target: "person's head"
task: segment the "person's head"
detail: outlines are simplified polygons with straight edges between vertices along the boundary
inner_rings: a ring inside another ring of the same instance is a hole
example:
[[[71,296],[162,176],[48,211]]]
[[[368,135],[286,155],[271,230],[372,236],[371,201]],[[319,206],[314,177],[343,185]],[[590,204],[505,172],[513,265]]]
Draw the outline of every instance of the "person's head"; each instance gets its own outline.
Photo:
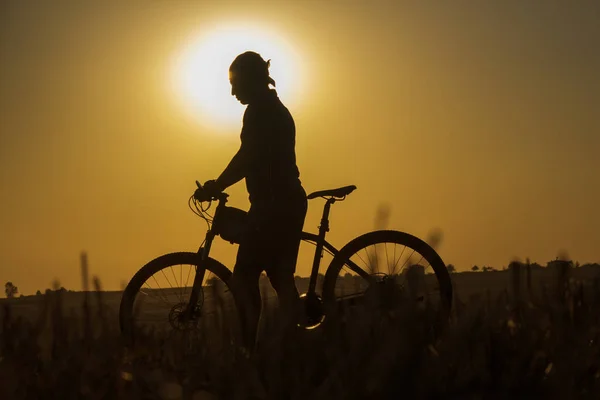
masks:
[[[258,98],[269,89],[269,85],[275,86],[275,82],[269,75],[270,60],[266,61],[256,52],[248,51],[237,56],[229,68],[229,77],[232,89],[231,94],[237,98],[240,103],[245,104],[251,103]]]

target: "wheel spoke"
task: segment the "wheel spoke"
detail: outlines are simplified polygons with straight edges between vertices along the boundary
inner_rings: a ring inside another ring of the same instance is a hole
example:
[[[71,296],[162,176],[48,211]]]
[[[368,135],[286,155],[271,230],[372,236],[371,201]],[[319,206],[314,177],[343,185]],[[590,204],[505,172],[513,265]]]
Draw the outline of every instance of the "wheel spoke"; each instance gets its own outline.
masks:
[[[157,285],[159,293],[161,298],[163,298],[163,291],[162,293],[160,285],[154,276],[153,274],[152,277],[153,279]],[[167,305],[168,303],[168,299],[166,298],[164,298],[164,301]],[[150,288],[148,289],[152,290],[154,289]]]
[[[402,251],[397,261],[395,261],[393,270],[392,274],[394,274],[396,272],[396,268],[398,264],[402,258],[402,256],[407,247],[405,246],[404,246]],[[395,250],[394,250],[394,254],[395,254]],[[395,258],[395,256],[394,255],[394,260]],[[395,249],[395,245],[394,248]]]
[[[167,302],[169,301],[165,300],[162,296],[156,296],[151,293],[152,292],[147,292],[140,290],[140,294],[141,293],[147,296],[146,298],[149,299],[165,304],[166,306],[170,308],[172,306]],[[154,290],[149,288],[150,291],[154,291]]]
[[[173,289],[179,288],[179,298],[182,303],[183,301],[181,294],[181,286],[178,287],[177,284],[177,279],[173,270],[173,266],[172,266],[169,268],[173,276],[174,280],[176,284],[175,288]]]
[[[164,272],[164,269],[160,269],[162,270],[160,271],[165,278],[167,282],[171,288],[171,289],[175,289],[174,288],[170,281]]]
[[[187,297],[187,289],[189,281],[190,274],[192,270],[192,266],[189,266],[188,264],[188,274],[186,280],[184,296]]]
[[[369,261],[368,268],[370,273],[375,273],[373,266],[373,264],[369,255],[369,253],[366,247],[363,249],[367,255],[368,261]]]
[[[396,262],[396,245],[394,242],[394,254],[393,252],[394,267],[392,269],[391,274],[394,274],[395,270]]]
[[[406,264],[406,263],[410,261],[411,258],[415,251],[414,248],[412,252],[409,256],[406,261],[405,261],[400,269],[402,270]]]
[[[185,296],[185,287],[183,284],[182,273],[183,267],[181,264],[179,269],[180,275],[180,285],[181,283],[180,292],[183,299]]]
[[[363,259],[359,253],[354,254],[361,260],[367,269],[369,269],[369,266],[367,262],[366,263],[364,259]]]
[[[386,256],[386,265],[388,272],[390,275],[392,274],[390,270],[390,266],[388,254],[387,247],[387,243],[384,243],[385,252]]]

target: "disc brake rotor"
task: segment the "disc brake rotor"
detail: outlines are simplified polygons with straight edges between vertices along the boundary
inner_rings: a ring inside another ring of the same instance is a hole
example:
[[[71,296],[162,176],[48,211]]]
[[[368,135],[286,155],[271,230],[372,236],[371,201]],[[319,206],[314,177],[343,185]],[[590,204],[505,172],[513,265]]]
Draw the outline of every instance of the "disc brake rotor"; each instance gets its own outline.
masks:
[[[174,305],[171,309],[168,317],[170,325],[177,330],[187,330],[196,328],[201,317],[201,311],[204,304],[204,297],[202,291],[199,296],[199,300],[190,316],[186,315],[188,304],[187,302],[181,302]]]

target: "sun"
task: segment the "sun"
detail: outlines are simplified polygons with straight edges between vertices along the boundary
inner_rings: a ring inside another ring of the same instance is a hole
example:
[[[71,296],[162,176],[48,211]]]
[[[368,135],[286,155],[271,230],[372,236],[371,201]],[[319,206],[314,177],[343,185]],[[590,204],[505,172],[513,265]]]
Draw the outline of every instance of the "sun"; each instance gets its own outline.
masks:
[[[298,103],[301,97],[302,75],[299,58],[295,49],[279,32],[270,32],[266,29],[253,26],[235,24],[228,26],[223,26],[198,34],[188,41],[180,53],[176,56],[171,78],[171,88],[178,99],[183,111],[191,116],[203,126],[215,129],[239,127],[245,107],[232,96],[228,73],[229,66],[236,56],[248,50],[257,52],[266,60],[271,60],[270,74],[276,83],[276,89],[280,98],[289,107]]]

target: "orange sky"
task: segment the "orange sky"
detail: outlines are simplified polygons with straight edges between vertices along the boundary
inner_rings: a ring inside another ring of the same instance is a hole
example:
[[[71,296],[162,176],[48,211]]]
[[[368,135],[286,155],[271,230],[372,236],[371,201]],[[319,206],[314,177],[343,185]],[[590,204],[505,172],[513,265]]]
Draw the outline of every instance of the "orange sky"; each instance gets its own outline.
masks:
[[[358,190],[333,208],[330,241],[339,247],[358,234],[373,228],[377,205],[387,202],[392,208],[390,227],[424,237],[434,228],[442,229],[445,238],[438,250],[444,260],[466,270],[474,264],[501,267],[517,256],[545,263],[563,250],[580,262],[600,262],[599,166],[600,100],[600,6],[592,2],[577,5],[551,1],[526,5],[516,0],[474,6],[472,2],[448,2],[430,6],[414,2],[244,2],[221,5],[197,2],[93,3],[65,2],[60,8],[44,1],[10,2],[0,4],[0,281],[13,281],[26,295],[50,287],[55,277],[67,288],[80,289],[79,252],[88,251],[91,273],[99,276],[107,289],[116,289],[147,261],[166,252],[198,249],[206,225],[186,207],[196,181],[217,177],[239,146],[239,127],[212,127],[189,118],[167,84],[174,57],[194,34],[234,20],[248,20],[280,33],[301,57],[301,70],[308,72],[302,100],[282,98],[296,119],[298,164],[306,191],[355,184]],[[314,199],[304,229],[315,231],[323,203]],[[232,206],[248,207],[243,182],[230,189]],[[214,256],[231,266],[235,247],[219,242]],[[301,276],[309,272],[308,247],[297,265]]]

